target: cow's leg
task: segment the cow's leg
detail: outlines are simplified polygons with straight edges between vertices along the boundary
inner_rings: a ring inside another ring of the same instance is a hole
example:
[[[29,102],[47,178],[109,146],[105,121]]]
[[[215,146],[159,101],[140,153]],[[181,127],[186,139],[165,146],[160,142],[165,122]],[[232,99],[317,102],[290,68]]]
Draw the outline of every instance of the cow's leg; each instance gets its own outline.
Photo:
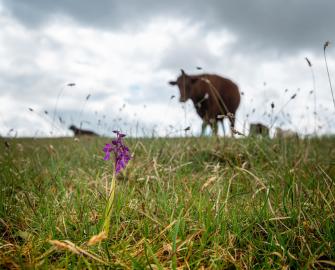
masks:
[[[234,137],[235,122],[235,117],[229,117],[229,118],[231,125],[231,129],[232,137]]]
[[[204,136],[205,135],[205,131],[208,123],[205,121],[202,122],[201,132],[201,136]]]
[[[213,134],[213,135],[217,136],[218,134],[218,128],[217,121],[215,119],[211,119],[210,122]]]
[[[224,124],[224,118],[220,120],[220,122],[222,126],[223,132],[223,136],[225,137],[226,136],[226,132]]]

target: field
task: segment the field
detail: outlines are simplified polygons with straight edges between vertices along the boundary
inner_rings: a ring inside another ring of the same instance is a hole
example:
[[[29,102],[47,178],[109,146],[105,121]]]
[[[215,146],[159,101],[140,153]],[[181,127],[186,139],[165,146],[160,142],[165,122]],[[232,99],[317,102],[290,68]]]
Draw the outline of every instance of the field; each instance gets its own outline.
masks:
[[[90,238],[100,232],[113,173],[113,161],[104,161],[102,148],[111,139],[82,137],[78,141],[71,138],[45,139],[0,139],[0,269],[28,268],[47,269],[271,269],[329,269],[335,266],[335,137],[275,140],[256,138],[233,139],[229,138],[157,138],[125,138],[133,157],[124,171],[118,175],[112,212],[110,235],[107,239],[93,246],[86,245]]]

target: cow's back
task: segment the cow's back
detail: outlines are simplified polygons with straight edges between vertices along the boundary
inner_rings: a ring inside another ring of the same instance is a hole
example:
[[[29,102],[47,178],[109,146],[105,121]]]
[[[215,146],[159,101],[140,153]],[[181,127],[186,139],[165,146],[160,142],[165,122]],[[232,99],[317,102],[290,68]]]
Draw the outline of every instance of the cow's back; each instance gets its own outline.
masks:
[[[209,113],[211,117],[215,117],[220,114],[222,114],[229,112],[235,114],[238,107],[240,103],[240,94],[238,88],[236,84],[230,80],[217,75],[209,74],[205,74],[201,76],[202,80],[199,81],[198,88],[205,89],[209,93],[208,106]],[[216,90],[220,96],[220,101],[217,96]],[[220,105],[222,100],[225,105]],[[209,84],[207,80],[211,81]]]

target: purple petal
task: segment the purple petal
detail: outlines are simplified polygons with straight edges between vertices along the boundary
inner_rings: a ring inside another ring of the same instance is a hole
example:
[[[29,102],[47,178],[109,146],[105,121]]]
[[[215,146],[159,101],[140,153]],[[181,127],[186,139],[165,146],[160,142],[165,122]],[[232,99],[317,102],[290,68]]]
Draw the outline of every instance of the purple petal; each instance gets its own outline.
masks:
[[[118,141],[117,140],[113,140],[112,143],[113,145],[117,145],[118,143]]]
[[[104,152],[110,152],[111,148],[111,145],[110,144],[106,144],[104,148],[103,149]]]
[[[116,133],[118,138],[121,137],[125,137],[126,135],[116,130],[114,130],[113,133]]]
[[[110,158],[110,152],[106,152],[106,154],[104,158],[104,160],[109,160]]]

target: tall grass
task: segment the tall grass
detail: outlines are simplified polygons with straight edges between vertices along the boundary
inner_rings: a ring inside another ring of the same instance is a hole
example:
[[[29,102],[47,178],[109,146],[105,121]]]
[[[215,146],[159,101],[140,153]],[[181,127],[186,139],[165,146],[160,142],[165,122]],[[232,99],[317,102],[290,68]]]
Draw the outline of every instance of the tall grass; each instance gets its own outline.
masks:
[[[312,65],[311,61],[306,57],[305,58],[305,59],[311,71],[313,84],[313,90],[314,104],[313,114],[314,118],[314,134],[315,136],[317,132],[316,121],[317,123],[316,117],[317,119],[316,102],[316,83],[315,76]]]
[[[133,154],[133,158],[124,173],[118,175],[109,238],[95,246],[88,246],[89,239],[100,232],[111,178],[113,172],[110,164],[103,161],[102,147],[106,141],[102,138],[58,139],[11,139],[5,144],[4,139],[0,139],[0,268],[41,268],[45,269],[64,268],[93,269],[99,267],[118,269],[233,269],[329,268],[335,266],[335,191],[334,136],[307,140],[233,139],[218,140],[214,138],[125,139]]]
[[[329,83],[332,96],[333,103],[334,105],[334,109],[335,107],[335,100],[333,91],[332,84],[329,71],[327,60],[326,54],[326,50],[330,43],[329,41],[326,41],[324,45],[324,59],[326,67],[327,74]]]

